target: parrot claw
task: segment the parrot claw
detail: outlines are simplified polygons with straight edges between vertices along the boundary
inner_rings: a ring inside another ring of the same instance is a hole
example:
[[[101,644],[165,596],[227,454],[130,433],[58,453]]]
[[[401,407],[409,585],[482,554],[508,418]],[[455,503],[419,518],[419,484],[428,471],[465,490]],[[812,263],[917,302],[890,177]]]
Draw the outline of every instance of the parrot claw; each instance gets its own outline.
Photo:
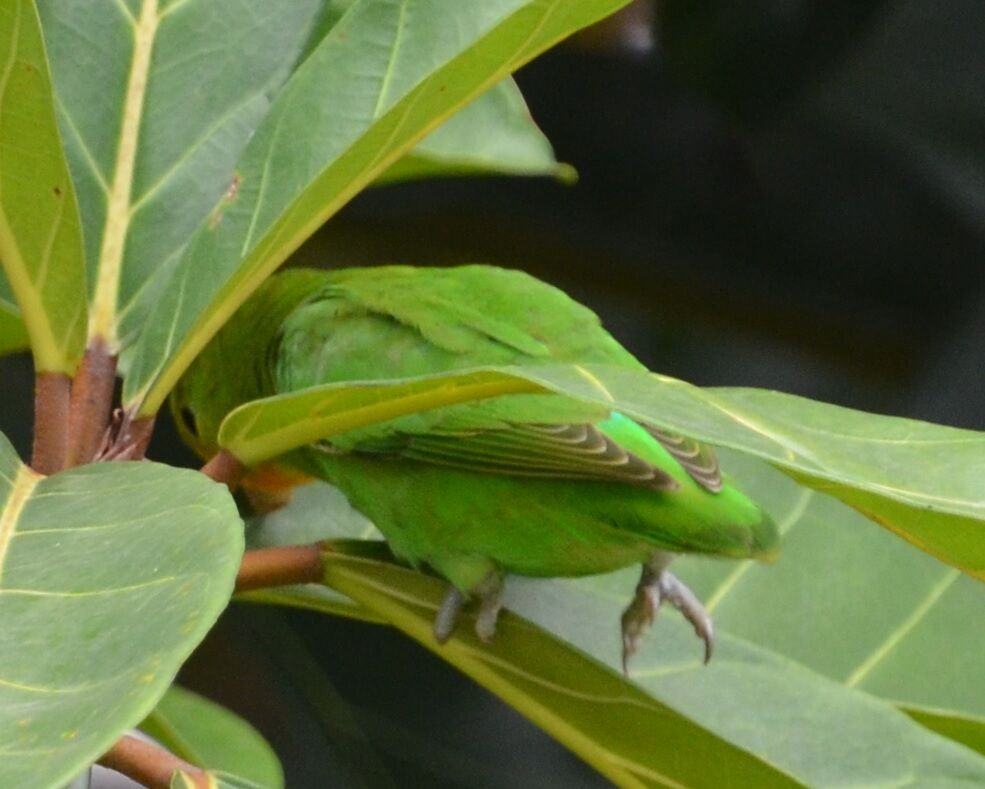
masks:
[[[480,607],[475,626],[475,631],[480,640],[486,643],[490,643],[495,635],[498,616],[502,606],[502,596],[503,586],[502,579],[498,574],[489,576],[477,591],[480,598]]]
[[[439,644],[444,644],[450,637],[455,628],[460,611],[465,601],[465,596],[460,590],[453,586],[449,586],[448,590],[439,609],[434,621],[433,630],[435,638]]]
[[[475,631],[479,639],[485,643],[491,642],[495,635],[498,616],[502,606],[502,596],[503,584],[500,574],[491,574],[473,592],[479,597],[480,605],[475,624]],[[434,634],[437,641],[443,644],[449,639],[455,628],[460,612],[468,596],[452,584],[448,590],[434,621]]]
[[[710,615],[688,587],[666,569],[671,557],[662,553],[656,555],[653,561],[644,565],[634,598],[621,617],[623,641],[623,670],[627,675],[629,659],[638,651],[641,638],[654,622],[658,609],[664,601],[668,602],[682,614],[693,626],[696,634],[704,641],[704,664],[709,662],[713,649],[713,625]]]

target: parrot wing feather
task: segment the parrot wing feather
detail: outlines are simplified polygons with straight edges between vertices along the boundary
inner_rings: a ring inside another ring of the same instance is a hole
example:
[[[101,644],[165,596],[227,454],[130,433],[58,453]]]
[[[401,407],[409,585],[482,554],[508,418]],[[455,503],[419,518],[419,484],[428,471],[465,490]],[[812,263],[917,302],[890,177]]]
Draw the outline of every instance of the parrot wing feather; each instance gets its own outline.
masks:
[[[668,452],[698,484],[711,492],[721,492],[723,482],[717,457],[713,449],[692,439],[649,426],[643,425],[644,429],[664,447]]]
[[[464,431],[438,431],[419,434],[395,433],[380,439],[360,442],[353,450],[362,453],[380,454],[466,470],[507,475],[562,479],[578,479],[613,482],[666,491],[677,489],[678,483],[667,473],[624,449],[591,424],[548,425],[518,424],[499,429]]]

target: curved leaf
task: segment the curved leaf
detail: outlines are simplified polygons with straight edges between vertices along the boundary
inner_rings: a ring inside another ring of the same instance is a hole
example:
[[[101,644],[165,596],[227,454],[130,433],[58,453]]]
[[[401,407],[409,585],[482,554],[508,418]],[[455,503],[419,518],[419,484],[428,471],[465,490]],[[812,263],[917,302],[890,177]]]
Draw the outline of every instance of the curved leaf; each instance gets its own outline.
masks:
[[[619,786],[720,786],[730,783],[753,786],[796,786],[789,777],[704,731],[661,702],[646,696],[616,673],[585,657],[535,626],[506,612],[500,619],[494,644],[482,644],[465,620],[445,646],[439,646],[432,636],[432,622],[444,594],[444,584],[436,579],[356,553],[342,553],[346,546],[338,545],[326,554],[326,583],[371,609],[485,686],[556,737]],[[362,547],[357,543],[347,547],[358,552]]]
[[[270,105],[270,97],[290,74],[306,38],[319,0],[272,0],[248,5],[238,0],[148,0],[75,3],[39,0],[59,104],[59,118],[79,196],[84,228],[92,304],[91,333],[102,337],[115,347],[138,329],[166,283],[166,276],[187,239],[230,186],[237,157]]]
[[[487,368],[400,381],[332,384],[254,401],[231,412],[222,425],[219,443],[249,465],[354,427],[471,399],[520,392],[552,391],[603,405],[650,424],[762,458],[803,484],[840,499],[923,550],[973,576],[985,580],[985,501],[979,471],[985,467],[985,434],[906,419],[870,414],[785,394],[755,389],[702,389],[669,377],[630,369],[597,365],[575,366],[545,366]]]
[[[198,473],[150,463],[107,463],[81,467],[44,478],[22,465],[6,439],[0,436],[0,663],[0,785],[49,787],[64,784],[149,713],[186,657],[206,633],[228,601],[242,551],[242,525],[228,491]]]
[[[263,737],[245,721],[218,704],[173,684],[160,700],[154,710],[140,725],[140,729],[180,758],[200,767],[220,770],[233,771],[267,789],[281,789],[284,785],[283,770],[275,753]]]
[[[447,118],[530,59],[569,34],[626,4],[626,0],[434,0],[425,4],[402,0],[358,0],[292,76],[251,140],[237,166],[237,185],[190,241],[169,287],[141,336],[124,389],[124,402],[144,416],[156,412],[176,380],[202,347],[254,289],[333,213]]]
[[[515,82],[508,78],[492,88],[441,125],[381,175],[377,183],[428,177],[477,174],[548,175],[570,183],[577,179],[574,168],[556,161],[552,146],[531,118],[525,102]]]
[[[74,190],[59,136],[45,50],[36,9],[32,0],[14,0],[0,6],[0,260],[21,312],[32,347],[36,371],[73,374],[84,352],[86,324],[85,275],[82,236]],[[10,332],[9,312],[4,322]]]

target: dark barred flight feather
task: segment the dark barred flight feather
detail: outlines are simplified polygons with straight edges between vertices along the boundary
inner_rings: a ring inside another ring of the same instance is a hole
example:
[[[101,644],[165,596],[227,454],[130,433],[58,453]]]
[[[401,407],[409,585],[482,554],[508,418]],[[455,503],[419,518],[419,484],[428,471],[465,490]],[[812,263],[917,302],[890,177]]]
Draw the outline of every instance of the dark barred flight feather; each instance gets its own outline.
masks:
[[[717,493],[722,489],[723,483],[717,458],[712,448],[689,438],[664,431],[647,425],[643,425],[646,431],[658,441],[695,481],[707,490]]]

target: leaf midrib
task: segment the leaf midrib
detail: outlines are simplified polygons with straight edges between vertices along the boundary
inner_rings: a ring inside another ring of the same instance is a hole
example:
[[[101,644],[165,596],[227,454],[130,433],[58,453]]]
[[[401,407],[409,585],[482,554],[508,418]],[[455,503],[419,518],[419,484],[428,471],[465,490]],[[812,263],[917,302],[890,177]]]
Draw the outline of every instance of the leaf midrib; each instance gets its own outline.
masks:
[[[153,46],[160,20],[157,12],[158,0],[143,0],[139,17],[134,28],[134,46],[126,93],[124,98],[119,142],[111,187],[109,193],[90,321],[90,337],[103,339],[113,350],[117,349],[118,339],[117,301],[126,241],[131,218],[131,197],[141,121],[143,116]]]

